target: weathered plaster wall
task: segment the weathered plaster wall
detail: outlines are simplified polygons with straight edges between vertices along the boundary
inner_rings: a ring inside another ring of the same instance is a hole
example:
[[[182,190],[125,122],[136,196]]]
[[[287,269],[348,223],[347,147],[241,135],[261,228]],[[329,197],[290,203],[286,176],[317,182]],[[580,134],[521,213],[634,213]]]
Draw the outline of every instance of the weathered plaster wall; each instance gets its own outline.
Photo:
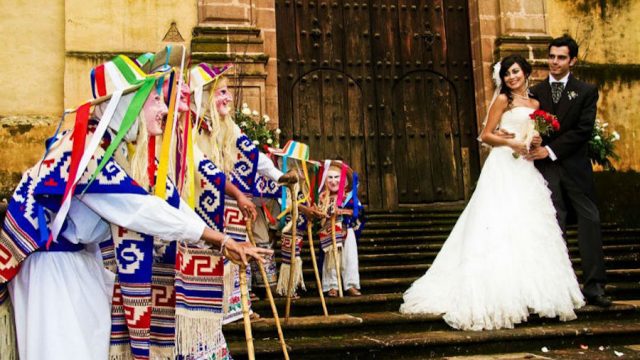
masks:
[[[571,34],[580,44],[580,62],[586,66],[576,69],[576,73],[584,79],[597,84],[600,91],[600,100],[598,104],[598,117],[610,124],[610,128],[619,132],[622,140],[617,144],[617,152],[622,158],[615,166],[620,170],[630,170],[640,171],[640,150],[637,145],[640,139],[640,58],[640,24],[637,20],[640,16],[640,1],[626,0],[605,1],[595,0],[547,0],[548,6],[549,32],[554,37],[566,33]]]
[[[3,15],[0,26],[4,46],[0,50],[0,72],[3,85],[0,89],[0,190],[0,196],[7,196],[18,181],[21,173],[38,160],[44,152],[44,140],[52,135],[64,108],[72,108],[91,97],[90,91],[89,72],[92,67],[107,60],[119,52],[131,54],[160,50],[166,43],[162,40],[174,21],[188,47],[191,37],[191,32],[197,21],[197,1],[137,0],[113,0],[109,1],[87,0],[34,0],[30,1],[0,1],[0,10]],[[67,129],[73,120],[73,116],[68,116],[66,123]]]
[[[65,73],[65,107],[74,107],[90,97],[89,71],[94,66],[105,61],[119,53],[134,54],[159,50],[167,44],[163,39],[174,22],[187,47],[190,43],[192,29],[197,23],[197,1],[142,0],[133,1],[127,0],[66,0],[65,17],[65,48],[66,52]]]
[[[0,50],[0,78],[2,82],[0,89],[0,116],[15,115],[52,115],[58,113],[63,103],[64,49],[64,0],[33,0],[31,1],[0,1],[0,12],[2,16],[0,23],[0,34],[2,34],[2,46]]]
[[[0,49],[0,120],[0,186],[0,197],[6,197],[19,180],[22,172],[42,155],[44,148],[42,140],[49,136],[53,131],[63,104],[64,58],[64,1],[35,0],[31,1],[0,1],[1,20],[0,25],[3,45]]]

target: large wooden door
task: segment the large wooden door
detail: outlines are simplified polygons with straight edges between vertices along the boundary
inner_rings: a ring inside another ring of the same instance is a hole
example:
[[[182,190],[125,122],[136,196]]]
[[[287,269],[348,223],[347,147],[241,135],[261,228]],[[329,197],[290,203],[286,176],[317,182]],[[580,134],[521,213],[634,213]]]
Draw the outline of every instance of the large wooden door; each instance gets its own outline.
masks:
[[[472,76],[467,6],[464,0],[415,1],[403,0],[336,1],[277,0],[278,82],[280,120],[284,138],[294,138],[309,144],[315,159],[342,157],[361,175],[360,197],[373,209],[392,209],[399,206],[464,199],[466,178],[475,178],[478,168]]]

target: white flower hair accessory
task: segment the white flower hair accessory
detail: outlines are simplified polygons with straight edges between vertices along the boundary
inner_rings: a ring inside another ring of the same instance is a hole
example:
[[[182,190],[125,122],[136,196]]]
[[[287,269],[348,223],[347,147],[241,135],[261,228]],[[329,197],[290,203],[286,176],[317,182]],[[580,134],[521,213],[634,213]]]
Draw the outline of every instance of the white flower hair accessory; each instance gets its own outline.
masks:
[[[499,88],[501,85],[501,81],[502,83],[500,76],[501,65],[501,61],[498,61],[493,67],[493,69],[492,78],[496,87],[497,88]]]

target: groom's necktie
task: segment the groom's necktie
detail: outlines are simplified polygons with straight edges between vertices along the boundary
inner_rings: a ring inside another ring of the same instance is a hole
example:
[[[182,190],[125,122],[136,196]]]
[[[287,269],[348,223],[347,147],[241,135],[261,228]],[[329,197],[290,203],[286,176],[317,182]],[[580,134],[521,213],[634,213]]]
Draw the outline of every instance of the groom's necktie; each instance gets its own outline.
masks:
[[[561,97],[561,95],[564,89],[564,84],[561,82],[552,82],[551,84],[552,96],[552,100],[556,105],[559,101]]]

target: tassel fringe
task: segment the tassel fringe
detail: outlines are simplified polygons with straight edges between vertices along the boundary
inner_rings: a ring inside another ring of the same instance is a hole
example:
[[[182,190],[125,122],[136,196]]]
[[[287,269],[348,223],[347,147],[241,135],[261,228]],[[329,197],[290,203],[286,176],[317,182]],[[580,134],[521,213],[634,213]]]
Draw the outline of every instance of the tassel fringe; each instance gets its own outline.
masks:
[[[184,356],[202,352],[216,352],[221,348],[226,347],[226,342],[222,334],[222,316],[211,317],[210,313],[202,314],[204,313],[195,314],[191,311],[189,315],[201,315],[198,317],[185,316],[176,314],[176,355]]]
[[[18,356],[13,310],[10,299],[6,299],[0,306],[0,325],[2,336],[0,340],[0,353],[3,359],[12,360],[18,360]]]
[[[277,284],[276,293],[282,296],[287,296],[290,271],[290,264],[286,264],[282,263],[280,269],[280,273]],[[303,277],[302,266],[302,261],[300,257],[296,257],[294,275],[293,292],[295,293],[299,286],[304,290],[306,289]]]

